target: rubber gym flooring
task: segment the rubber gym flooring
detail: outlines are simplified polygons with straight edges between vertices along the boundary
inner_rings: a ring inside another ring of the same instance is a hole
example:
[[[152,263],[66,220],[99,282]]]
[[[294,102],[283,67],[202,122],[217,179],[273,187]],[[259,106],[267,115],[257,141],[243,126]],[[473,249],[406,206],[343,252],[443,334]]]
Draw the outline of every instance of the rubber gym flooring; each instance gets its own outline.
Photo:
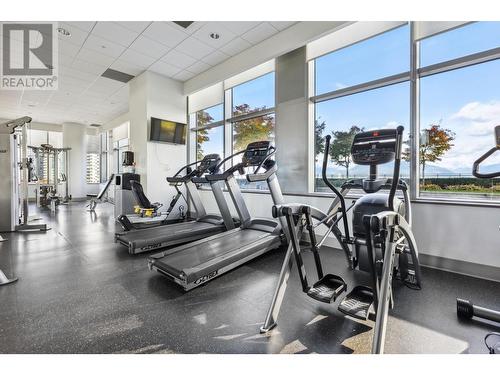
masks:
[[[84,203],[73,203],[69,206],[60,206],[56,215],[41,212],[42,219],[53,229],[45,233],[19,233],[3,235],[9,240],[0,244],[0,268],[9,275],[14,274],[20,278],[16,284],[0,287],[0,353],[366,353],[370,351],[372,324],[347,318],[338,312],[335,304],[329,305],[314,301],[301,292],[296,268],[292,273],[277,327],[266,335],[259,334],[259,328],[265,317],[284,256],[284,250],[274,251],[214,280],[202,287],[185,293],[159,274],[147,269],[146,255],[130,256],[125,248],[113,242],[115,226],[112,217],[112,205],[100,204],[95,215],[86,212]],[[500,284],[432,269],[423,269],[424,285],[422,291],[414,291],[400,285],[395,287],[395,307],[390,313],[386,344],[386,353],[487,353],[482,339],[487,332],[500,329],[485,322],[458,322],[455,312],[455,296],[470,298],[474,303],[500,309]],[[344,276],[348,282],[348,290],[365,275],[352,274],[347,268],[343,254],[335,250],[323,251],[325,270]],[[310,253],[305,253],[305,260],[312,280],[314,276]]]

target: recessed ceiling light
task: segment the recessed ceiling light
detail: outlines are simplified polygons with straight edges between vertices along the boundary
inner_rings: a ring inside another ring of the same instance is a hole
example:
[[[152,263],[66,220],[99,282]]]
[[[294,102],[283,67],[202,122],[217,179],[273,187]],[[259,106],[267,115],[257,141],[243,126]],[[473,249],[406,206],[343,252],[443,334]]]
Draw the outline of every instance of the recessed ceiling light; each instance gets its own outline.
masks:
[[[217,33],[214,32],[210,33],[210,36],[211,38],[216,40],[220,38],[220,35]]]
[[[58,28],[57,29],[58,33],[66,37],[72,36],[71,35],[70,31],[67,30],[67,29],[60,27]]]

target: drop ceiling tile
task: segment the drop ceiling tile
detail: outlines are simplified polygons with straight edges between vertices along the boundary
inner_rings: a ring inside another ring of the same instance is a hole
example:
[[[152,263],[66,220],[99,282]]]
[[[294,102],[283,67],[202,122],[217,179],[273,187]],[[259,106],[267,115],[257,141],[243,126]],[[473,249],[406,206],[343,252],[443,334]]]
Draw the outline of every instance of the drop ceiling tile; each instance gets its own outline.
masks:
[[[170,47],[164,45],[149,38],[145,36],[141,35],[135,40],[129,48],[136,51],[157,59],[158,59],[170,50]]]
[[[116,58],[118,57],[125,51],[126,47],[116,43],[107,40],[101,37],[91,34],[90,34],[83,46],[85,48],[90,49],[104,55],[110,56]]]
[[[193,64],[197,61],[196,59],[185,54],[174,49],[170,51],[160,59],[165,62],[180,68],[184,69]]]
[[[251,43],[256,44],[270,37],[278,32],[277,30],[268,23],[264,22],[247,32],[242,35],[241,37]]]
[[[65,21],[65,23],[69,25],[77,28],[81,30],[86,32],[90,32],[96,23],[95,21]]]
[[[226,44],[235,38],[237,35],[222,25],[222,22],[207,22],[204,26],[192,34],[195,37],[201,42],[214,48],[219,48]],[[219,39],[213,39],[210,35],[213,34],[217,34]]]
[[[187,70],[183,70],[174,76],[173,78],[180,81],[185,81],[195,76],[195,74]]]
[[[79,59],[75,59],[71,67],[76,70],[80,70],[80,71],[88,73],[97,75],[101,75],[106,69],[107,68],[100,65],[98,65]]]
[[[93,64],[102,66],[106,68],[114,62],[116,58],[102,54],[90,49],[86,48],[82,48],[78,54],[76,58],[85,61],[89,62]]]
[[[68,41],[64,40],[59,40],[58,47],[58,52],[61,56],[61,54],[73,57],[75,57],[79,50],[80,50],[81,46],[73,44]]]
[[[203,43],[197,39],[195,37],[191,36],[178,45],[175,49],[192,57],[198,59],[202,58],[214,51],[214,48]]]
[[[119,22],[115,22],[119,25],[128,29],[136,32],[141,33],[153,22],[150,21],[123,21]]]
[[[140,68],[146,69],[148,67],[153,63],[156,59],[140,53],[130,49],[128,49],[120,56],[120,60],[134,65]]]
[[[169,21],[168,24],[174,28],[187,34],[192,34],[205,24],[207,22],[199,21],[194,21],[191,25],[186,28],[184,28],[181,26],[172,21]]]
[[[230,30],[234,33],[238,35],[244,34],[244,33],[257,26],[262,22],[258,21],[228,21],[226,22],[220,22],[223,26]]]
[[[110,67],[110,68],[130,75],[135,76],[139,75],[140,74],[144,71],[144,68],[142,68],[126,61],[124,61],[120,59],[117,59]]]
[[[220,48],[220,51],[230,56],[233,56],[251,47],[251,43],[250,43],[245,40],[241,38],[236,38],[224,46]]]
[[[169,47],[174,47],[188,37],[189,35],[185,32],[173,27],[169,23],[163,22],[153,22],[143,33],[143,35]]]
[[[170,64],[164,62],[160,60],[153,64],[148,70],[168,77],[172,77],[173,76],[181,71],[181,69]]]
[[[97,22],[97,23],[91,33],[113,42],[127,47],[135,40],[140,33],[126,28],[114,22],[105,21],[101,22]]]
[[[281,31],[291,26],[297,22],[295,21],[273,21],[269,23],[278,30]]]
[[[210,68],[211,67],[210,65],[203,62],[203,61],[199,61],[187,68],[187,70],[193,73],[198,74]]]
[[[99,75],[96,73],[90,73],[79,70],[72,67],[63,66],[60,70],[60,75],[61,79],[65,79],[67,77],[72,77],[87,82],[91,82],[98,78]]]
[[[58,26],[67,30],[72,34],[69,36],[65,36],[61,34],[58,35],[59,41],[69,42],[70,43],[79,46],[83,45],[89,33],[76,27],[69,24],[62,22],[58,22]]]
[[[74,57],[63,54],[59,54],[58,58],[59,70],[60,72],[63,67],[71,67],[72,62],[73,64]]]
[[[226,54],[220,51],[214,51],[214,52],[207,56],[202,59],[202,61],[212,66],[214,66],[224,61],[230,57]]]

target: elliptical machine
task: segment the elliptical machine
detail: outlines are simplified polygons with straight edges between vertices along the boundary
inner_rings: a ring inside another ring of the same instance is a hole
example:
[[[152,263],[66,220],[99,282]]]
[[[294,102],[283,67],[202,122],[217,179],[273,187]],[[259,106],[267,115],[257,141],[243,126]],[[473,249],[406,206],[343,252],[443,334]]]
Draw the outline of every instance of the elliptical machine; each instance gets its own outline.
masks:
[[[385,336],[389,308],[393,307],[392,282],[395,277],[411,288],[421,289],[421,276],[417,246],[411,230],[411,211],[408,185],[399,178],[401,157],[403,126],[396,129],[386,129],[359,133],[355,136],[350,153],[355,164],[370,166],[370,178],[350,180],[342,184],[340,192],[328,179],[326,175],[331,136],[326,136],[322,175],[324,183],[335,193],[335,198],[326,213],[312,206],[300,204],[285,204],[273,207],[273,217],[285,217],[290,241],[274,295],[264,325],[260,328],[263,333],[275,328],[294,258],[296,261],[303,292],[315,300],[326,303],[332,303],[343,293],[347,291],[347,284],[340,276],[324,273],[320,254],[320,250],[329,235],[333,234],[344,251],[348,265],[352,270],[357,269],[367,272],[371,275],[371,286],[359,285],[354,287],[339,304],[338,309],[344,314],[360,319],[370,319],[375,321],[374,336],[371,353],[383,353]],[[307,232],[314,259],[318,281],[311,286],[308,281],[302,258],[300,237]],[[377,179],[377,165],[394,161],[393,177],[389,179]],[[347,207],[345,198],[351,189],[362,189],[366,194]],[[352,208],[353,214],[352,226],[353,236],[351,234],[347,214]],[[326,233],[321,237],[315,232],[319,226],[326,226]],[[396,197],[396,191],[402,192],[403,199]],[[338,226],[341,221],[343,225],[343,232]],[[389,193],[380,193],[381,190],[389,190]]]
[[[456,299],[457,305],[457,316],[461,319],[470,320],[476,317],[489,320],[500,324],[500,311],[498,311],[475,305],[468,300],[458,298]],[[496,152],[500,150],[500,125],[495,126],[495,139],[496,145],[474,162],[472,174],[477,178],[486,179],[491,179],[500,177],[500,172],[486,173],[481,173],[479,170],[480,164]],[[495,347],[487,343],[489,337],[494,336],[500,337],[500,333],[496,332],[490,332],[485,338],[485,343],[490,353],[491,354],[495,354]]]

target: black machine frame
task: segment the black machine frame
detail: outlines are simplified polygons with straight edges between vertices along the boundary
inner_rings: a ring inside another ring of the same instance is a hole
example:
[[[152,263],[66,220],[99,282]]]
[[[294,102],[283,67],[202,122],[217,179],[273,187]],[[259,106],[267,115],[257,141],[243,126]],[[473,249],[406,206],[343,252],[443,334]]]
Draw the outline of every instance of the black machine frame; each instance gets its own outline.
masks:
[[[339,310],[346,315],[350,315],[356,318],[375,320],[374,337],[372,347],[372,353],[383,353],[388,311],[393,306],[392,283],[395,275],[413,289],[421,289],[421,275],[416,242],[411,230],[411,211],[408,187],[399,177],[401,157],[403,126],[396,129],[387,129],[357,134],[352,145],[353,160],[358,164],[370,165],[370,175],[368,179],[349,180],[342,185],[341,190],[337,189],[327,178],[326,173],[331,136],[326,137],[322,174],[324,182],[334,193],[335,198],[326,213],[312,206],[301,204],[286,204],[273,206],[273,217],[285,217],[289,240],[289,245],[274,294],[261,333],[267,332],[275,327],[294,259],[296,261],[303,292],[312,298],[325,303],[332,303],[347,290],[347,283],[339,276],[324,273],[320,253],[321,248],[330,234],[334,235],[343,250],[350,269],[360,269],[369,273],[372,281],[370,287],[361,285],[354,288],[339,305]],[[301,254],[302,249],[300,240],[304,233],[308,235],[310,246],[314,259],[318,281],[310,287]],[[377,165],[394,160],[394,173],[391,179],[377,179]],[[350,190],[362,188],[367,194],[348,207],[345,198]],[[357,218],[357,228],[353,219],[353,236],[351,236],[347,214],[352,208]],[[326,226],[326,232],[319,240],[315,230],[320,226]],[[395,196],[398,190],[403,194],[403,202]],[[389,194],[376,194],[381,190],[389,190]],[[343,231],[339,228],[339,223],[343,223]],[[364,236],[356,232],[364,232]]]

